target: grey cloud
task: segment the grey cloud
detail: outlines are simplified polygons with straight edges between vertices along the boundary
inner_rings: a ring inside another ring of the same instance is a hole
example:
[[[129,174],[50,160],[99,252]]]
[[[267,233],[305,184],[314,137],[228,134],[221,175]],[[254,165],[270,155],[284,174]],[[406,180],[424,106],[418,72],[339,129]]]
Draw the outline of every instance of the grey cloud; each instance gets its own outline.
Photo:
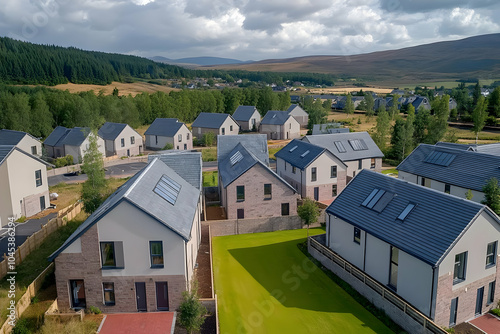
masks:
[[[380,8],[389,12],[406,12],[410,13],[415,12],[428,12],[440,9],[445,9],[457,7],[478,8],[493,6],[498,5],[498,0],[380,0]]]

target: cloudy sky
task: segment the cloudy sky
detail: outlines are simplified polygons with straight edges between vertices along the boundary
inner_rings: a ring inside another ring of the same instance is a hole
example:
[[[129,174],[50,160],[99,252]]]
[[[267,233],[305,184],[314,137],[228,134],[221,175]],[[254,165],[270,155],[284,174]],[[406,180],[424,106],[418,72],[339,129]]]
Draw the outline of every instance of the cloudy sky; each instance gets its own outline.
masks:
[[[458,39],[476,35],[500,32],[500,1],[496,0],[0,0],[0,35],[37,43],[77,47],[82,49],[150,56],[162,56],[175,59],[184,57],[211,56],[234,58],[242,60],[255,60],[312,55],[345,55],[392,49],[438,41]]]

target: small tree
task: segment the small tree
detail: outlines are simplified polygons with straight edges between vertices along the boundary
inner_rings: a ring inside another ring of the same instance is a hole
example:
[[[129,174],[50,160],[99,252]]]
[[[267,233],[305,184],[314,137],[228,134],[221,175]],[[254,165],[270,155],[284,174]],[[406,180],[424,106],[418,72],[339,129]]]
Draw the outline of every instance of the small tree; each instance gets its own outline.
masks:
[[[206,308],[200,303],[198,295],[198,282],[193,279],[191,286],[191,291],[184,291],[182,294],[183,300],[179,307],[180,315],[179,319],[181,326],[185,328],[190,334],[196,331],[199,331],[205,320],[205,315],[207,312]]]
[[[475,134],[476,138],[476,145],[478,142],[478,136],[479,132],[481,132],[485,125],[487,116],[488,116],[486,110],[487,106],[487,102],[483,96],[481,95],[479,98],[475,107],[472,114],[472,118],[474,123],[472,130]]]
[[[473,196],[473,194],[471,190],[472,189],[468,189],[466,193],[465,194],[467,200],[472,200]]]
[[[484,199],[481,203],[486,205],[492,209],[495,213],[500,214],[500,188],[498,184],[498,180],[494,177],[490,179],[482,189],[484,193],[485,198]]]
[[[345,107],[344,110],[347,115],[347,117],[348,119],[349,115],[353,114],[355,109],[354,107],[354,103],[352,101],[352,97],[350,93],[348,93],[346,99]]]
[[[102,204],[107,187],[107,183],[105,178],[105,174],[102,156],[101,152],[98,150],[97,133],[95,130],[89,135],[89,146],[84,155],[82,169],[87,175],[88,179],[83,183],[82,188],[81,198],[83,202],[83,209],[89,214],[93,212]]]
[[[215,137],[214,133],[210,132],[208,132],[204,134],[202,138],[203,145],[206,147],[212,147],[215,139]]]
[[[309,229],[309,225],[317,221],[319,214],[319,212],[315,202],[311,199],[306,197],[303,201],[303,204],[297,208],[297,212],[299,216],[304,222],[305,225],[307,225],[307,238],[309,235],[308,231]]]

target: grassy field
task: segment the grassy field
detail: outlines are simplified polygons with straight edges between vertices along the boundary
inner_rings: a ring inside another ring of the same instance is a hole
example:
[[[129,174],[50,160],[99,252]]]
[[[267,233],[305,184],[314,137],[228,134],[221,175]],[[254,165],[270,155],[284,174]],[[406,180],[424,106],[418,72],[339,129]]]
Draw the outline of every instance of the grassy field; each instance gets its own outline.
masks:
[[[76,93],[93,90],[96,94],[103,90],[105,95],[111,95],[115,87],[119,90],[119,95],[130,95],[134,96],[143,92],[152,93],[159,91],[167,93],[171,91],[179,91],[179,89],[175,89],[167,86],[154,84],[145,82],[122,83],[120,82],[113,82],[109,85],[76,84],[70,83],[57,85],[50,88],[53,88],[63,90],[67,90],[72,93]]]
[[[269,158],[272,159],[276,159],[275,157],[275,153],[276,153],[281,150],[284,146],[279,146],[275,147],[270,147],[268,148],[269,154]]]
[[[211,161],[216,161],[217,159],[217,148],[215,147],[209,147],[205,148],[202,148],[198,150],[201,151],[202,155],[202,161],[206,162]]]
[[[297,244],[305,240],[307,230],[294,230],[268,233],[261,233],[213,238],[215,287],[219,300],[219,314],[221,333],[394,333],[359,304],[317,267],[298,249]],[[310,229],[311,234],[323,233],[322,229]]]
[[[206,171],[208,172],[203,172],[203,187],[216,187],[218,184],[218,172],[216,171]]]

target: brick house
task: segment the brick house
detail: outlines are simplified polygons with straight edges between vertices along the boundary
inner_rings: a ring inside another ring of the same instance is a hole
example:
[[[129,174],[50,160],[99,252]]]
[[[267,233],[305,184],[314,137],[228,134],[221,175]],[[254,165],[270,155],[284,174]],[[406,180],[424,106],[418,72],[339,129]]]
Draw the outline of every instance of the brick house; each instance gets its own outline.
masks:
[[[382,159],[384,155],[367,132],[351,132],[349,133],[340,133],[316,135],[309,135],[302,138],[303,141],[328,149],[331,153],[344,162],[347,166],[347,183],[359,172],[363,169],[369,169],[380,172],[382,165]]]
[[[47,177],[47,166],[54,167],[38,157],[26,152],[14,145],[0,145],[0,226],[3,227],[9,223],[9,218],[18,219],[22,216],[29,217],[45,209],[50,205],[48,184]]]
[[[58,125],[49,136],[45,140],[43,144],[47,152],[47,157],[54,158],[63,157],[70,154],[73,158],[73,163],[80,163],[82,160],[85,152],[88,148],[91,131],[89,127],[84,127],[66,128]],[[98,149],[104,158],[105,155],[105,144],[103,139],[98,135],[97,137]]]
[[[116,155],[119,157],[126,156],[135,156],[143,153],[143,137],[127,124],[107,122],[99,129],[98,134],[105,142],[105,152],[107,157]]]
[[[259,129],[259,133],[266,134],[268,140],[273,140],[292,139],[300,137],[300,124],[293,116],[289,115],[287,111],[277,111],[270,110],[266,114],[262,120]]]
[[[297,202],[298,196],[295,190],[285,180],[280,177],[265,164],[248,150],[242,143],[238,143],[218,164],[219,176],[220,195],[221,205],[225,208],[228,219],[236,219],[296,215],[297,211]]]
[[[304,110],[297,104],[291,104],[289,108],[287,109],[287,113],[295,118],[299,123],[301,127],[306,128],[307,128],[309,117],[308,113]]]
[[[192,124],[193,135],[200,139],[205,133],[209,132],[213,133],[216,137],[219,135],[237,135],[239,132],[239,125],[236,121],[230,114],[220,113],[211,113],[201,112]]]
[[[0,145],[14,145],[26,152],[38,157],[42,157],[42,146],[41,141],[26,132],[10,130],[2,129],[4,130],[0,130]]]
[[[192,150],[193,148],[192,133],[184,123],[180,122],[175,118],[157,118],[145,132],[146,147],[150,149],[159,150],[164,149],[167,144],[171,145],[173,149],[180,150]]]
[[[200,241],[200,215],[201,209],[200,190],[192,185],[159,159],[154,159],[142,170],[130,179],[104,202],[65,242],[60,248],[49,257],[49,261],[54,261],[58,299],[58,306],[61,311],[97,306],[105,313],[176,310],[182,300],[181,293],[187,289],[192,278]]]
[[[235,111],[232,116],[238,123],[242,131],[256,131],[259,127],[261,120],[261,116],[256,107],[254,106],[247,106],[239,105]]]
[[[349,184],[331,205],[327,208],[326,245],[355,266],[382,284],[386,285],[401,297],[441,326],[450,327],[484,313],[496,306],[500,295],[500,282],[496,278],[500,268],[498,257],[498,241],[500,237],[500,218],[486,206],[368,170],[362,170]]]
[[[500,155],[496,155],[500,150],[497,144],[486,145],[477,147],[473,145],[463,145],[448,143],[440,143],[436,145],[420,144],[397,168],[398,172],[398,178],[466,199],[466,194],[470,191],[473,196],[471,200],[480,203],[484,198],[484,194],[482,190],[490,178],[494,177],[500,180]]]

